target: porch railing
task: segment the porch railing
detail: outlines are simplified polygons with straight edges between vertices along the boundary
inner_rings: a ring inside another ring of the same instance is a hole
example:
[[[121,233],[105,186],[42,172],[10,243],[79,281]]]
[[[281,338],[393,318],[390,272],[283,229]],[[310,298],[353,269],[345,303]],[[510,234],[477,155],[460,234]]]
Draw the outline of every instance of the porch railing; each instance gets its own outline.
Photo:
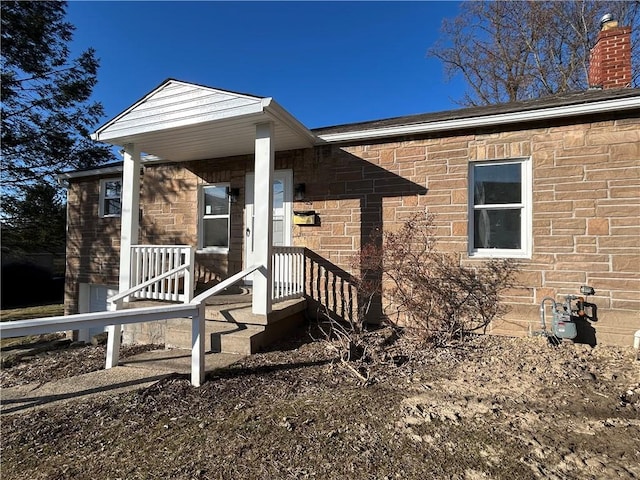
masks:
[[[297,298],[304,295],[305,276],[305,247],[273,247],[272,254],[272,273],[273,291],[272,296],[273,302],[278,302],[293,298]]]
[[[133,245],[131,249],[131,277],[130,284],[134,287],[143,287],[130,294],[130,298],[141,299],[159,300],[188,303],[193,298],[194,284],[194,251],[193,247],[181,245],[174,246],[160,245]],[[165,275],[171,271],[172,275]]]
[[[120,292],[113,300],[121,301],[126,297],[137,299],[162,300],[187,303],[192,299],[194,288],[194,248],[187,246],[148,245],[136,245],[131,247],[131,288],[124,292]],[[305,247],[272,247],[272,280],[273,284],[272,301],[278,302],[304,295],[305,277]]]
[[[348,272],[307,248],[305,254],[306,267],[305,288],[305,297],[318,311],[333,318],[338,318],[353,321],[358,317],[358,292],[356,279]]]
[[[192,318],[192,359],[191,380],[193,385],[201,385],[204,380],[204,345],[206,300],[263,267],[255,265],[225,280],[211,289],[190,300],[183,305],[165,305],[154,307],[91,313],[0,323],[0,338],[4,338],[68,330],[79,330],[109,326],[109,336],[106,367],[110,368],[118,364],[120,341],[120,336],[116,330],[117,325],[183,318]],[[325,305],[334,314],[351,316],[354,303],[354,289],[350,275],[305,248],[289,247],[273,247],[273,262],[274,298],[281,300],[303,295],[321,305]],[[188,282],[193,274],[193,250],[188,247],[169,247],[135,246],[140,250],[158,248],[156,257],[147,257],[147,265],[158,257],[167,259],[166,251],[172,251],[175,256],[182,256],[181,260],[191,267],[185,272],[185,263],[168,269],[152,278],[146,279],[133,289],[142,291],[152,283],[163,282],[169,278],[184,278],[183,294],[192,295],[193,287]],[[117,295],[135,295],[130,290]],[[117,309],[120,298],[111,304]],[[305,292],[305,280],[308,286]]]

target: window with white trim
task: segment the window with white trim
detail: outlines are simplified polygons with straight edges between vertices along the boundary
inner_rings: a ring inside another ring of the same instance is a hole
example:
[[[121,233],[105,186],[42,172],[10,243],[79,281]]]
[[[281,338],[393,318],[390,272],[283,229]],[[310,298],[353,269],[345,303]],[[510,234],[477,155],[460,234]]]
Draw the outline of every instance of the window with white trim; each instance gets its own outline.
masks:
[[[228,192],[229,184],[214,184],[209,185],[202,185],[200,193],[200,220],[199,249],[221,253],[227,253],[229,247],[230,217],[230,200]]]
[[[473,256],[514,257],[531,257],[531,223],[532,181],[531,162],[529,158],[511,160],[498,160],[482,162],[474,162],[470,164],[469,181],[470,190],[469,195],[470,208],[469,223],[469,254]]]
[[[100,194],[99,215],[102,217],[121,217],[121,201],[122,179],[102,179],[100,183]]]

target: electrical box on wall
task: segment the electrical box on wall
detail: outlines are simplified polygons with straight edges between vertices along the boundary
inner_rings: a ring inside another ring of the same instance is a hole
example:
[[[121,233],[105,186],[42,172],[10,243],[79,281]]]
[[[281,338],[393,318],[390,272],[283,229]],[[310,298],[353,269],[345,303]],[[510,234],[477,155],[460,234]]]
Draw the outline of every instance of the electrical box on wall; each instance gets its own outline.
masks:
[[[315,225],[316,221],[316,211],[294,211],[293,220],[294,225]]]

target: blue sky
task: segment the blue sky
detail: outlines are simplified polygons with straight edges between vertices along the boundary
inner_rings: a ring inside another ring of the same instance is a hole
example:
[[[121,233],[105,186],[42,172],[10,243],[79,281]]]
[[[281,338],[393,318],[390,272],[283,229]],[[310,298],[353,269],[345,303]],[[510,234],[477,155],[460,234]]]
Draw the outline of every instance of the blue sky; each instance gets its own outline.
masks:
[[[454,100],[461,97],[464,86],[460,80],[447,83],[440,62],[425,55],[438,36],[442,18],[456,16],[458,2],[188,2],[176,1],[154,2],[105,2],[73,1],[68,4],[67,18],[76,28],[71,50],[76,54],[89,47],[96,49],[101,66],[93,97],[104,105],[107,120],[118,114],[169,77],[218,88],[271,97],[308,127],[312,128],[456,108]]]

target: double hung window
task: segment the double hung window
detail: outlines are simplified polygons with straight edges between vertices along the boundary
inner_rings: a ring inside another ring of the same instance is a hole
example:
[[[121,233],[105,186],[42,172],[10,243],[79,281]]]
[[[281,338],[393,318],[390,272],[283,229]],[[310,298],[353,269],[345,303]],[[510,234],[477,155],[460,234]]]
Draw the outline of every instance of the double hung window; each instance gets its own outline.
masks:
[[[100,183],[100,194],[99,215],[102,217],[121,217],[121,197],[122,181],[119,179],[102,179]]]
[[[517,160],[500,160],[485,162],[475,162],[470,164],[470,178],[469,253],[473,256],[530,257],[531,241],[531,163],[529,159],[519,159]]]
[[[200,249],[215,252],[224,253],[228,252],[229,245],[230,209],[230,201],[228,193],[229,184],[216,184],[201,186],[200,199],[201,210],[199,244]]]

